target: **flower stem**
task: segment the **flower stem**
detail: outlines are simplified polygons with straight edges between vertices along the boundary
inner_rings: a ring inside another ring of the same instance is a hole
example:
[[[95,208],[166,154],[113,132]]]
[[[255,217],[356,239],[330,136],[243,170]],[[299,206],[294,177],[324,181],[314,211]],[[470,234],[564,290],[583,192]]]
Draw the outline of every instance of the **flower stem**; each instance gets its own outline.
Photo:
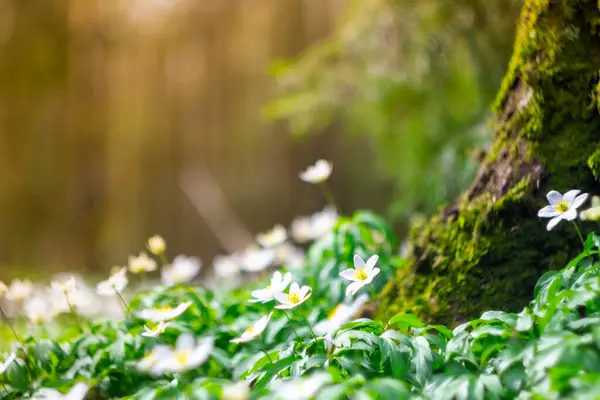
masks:
[[[324,182],[319,185],[323,193],[323,194],[330,205],[334,207],[339,213],[340,209],[334,197],[332,192],[326,182]]]
[[[169,264],[169,262],[164,252],[161,252],[159,256],[160,259],[163,264],[163,266],[165,266]]]
[[[3,318],[9,326],[16,340],[22,344],[22,341],[18,335],[12,323],[9,319],[3,307],[0,302],[0,314],[1,312]]]
[[[126,315],[130,315],[130,310],[126,302],[123,297],[119,291],[115,290],[115,292],[120,300],[121,303],[126,314]]]
[[[274,362],[266,350],[266,346],[263,340],[261,340],[261,349],[263,353],[264,353],[271,364],[271,365],[275,366],[275,364]],[[279,371],[276,372],[278,373],[276,373],[279,378],[281,378],[281,376],[279,373]]]
[[[317,341],[318,340],[316,335],[311,326],[310,323],[304,313],[298,307],[298,310],[301,315],[305,321],[315,341]]]
[[[380,309],[381,309],[385,319],[386,319],[385,325],[385,329],[387,329],[389,322],[389,318],[388,320],[387,314],[377,294],[371,285],[372,284],[367,284],[372,294],[377,302]]]
[[[585,248],[585,242],[583,238],[583,236],[580,229],[575,221],[576,220],[572,220],[572,222],[576,230],[581,242],[583,247],[587,254],[587,250]],[[589,253],[588,254],[589,256]]]
[[[298,337],[300,336],[296,330],[293,325],[293,322],[291,318],[287,312],[286,311],[282,309],[283,312],[289,321],[290,322],[290,326],[296,336]]]

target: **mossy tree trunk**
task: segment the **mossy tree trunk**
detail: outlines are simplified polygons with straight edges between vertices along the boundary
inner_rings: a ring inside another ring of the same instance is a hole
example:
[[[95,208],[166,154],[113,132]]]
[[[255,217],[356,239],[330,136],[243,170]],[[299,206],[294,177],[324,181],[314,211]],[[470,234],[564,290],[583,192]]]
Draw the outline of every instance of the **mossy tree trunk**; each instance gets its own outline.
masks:
[[[540,275],[546,270],[561,267],[582,249],[572,225],[563,222],[549,233],[546,229],[547,220],[537,218],[537,210],[546,204],[545,195],[551,188],[563,192],[573,188],[592,193],[599,193],[600,161],[600,6],[599,0],[526,0],[519,23],[513,56],[496,103],[497,122],[492,149],[483,161],[473,183],[454,205],[444,209],[424,225],[414,227],[411,236],[412,243],[409,262],[384,289],[383,296],[392,311],[410,311],[435,322],[458,323],[489,309],[518,311],[531,300],[534,286]]]

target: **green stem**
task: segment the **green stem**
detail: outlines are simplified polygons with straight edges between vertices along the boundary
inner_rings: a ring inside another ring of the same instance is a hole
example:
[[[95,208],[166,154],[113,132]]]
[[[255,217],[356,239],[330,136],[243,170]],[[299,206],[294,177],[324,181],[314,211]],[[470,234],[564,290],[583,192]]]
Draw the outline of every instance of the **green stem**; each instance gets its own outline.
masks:
[[[271,364],[271,365],[275,366],[275,364],[274,362],[266,350],[266,346],[263,340],[261,340],[261,345],[262,343],[261,349],[263,353],[264,353]],[[279,373],[279,371],[276,372],[278,373],[276,373],[279,378],[281,378],[281,376]]]
[[[22,341],[18,335],[12,323],[9,319],[3,307],[0,302],[0,313],[1,313],[4,320],[6,321],[10,328],[15,338],[19,343],[23,344]]]
[[[130,310],[126,302],[120,292],[115,289],[115,292],[120,300],[121,303],[126,314],[127,315],[129,316],[130,314]]]
[[[371,284],[366,285],[368,286],[370,290],[378,304],[378,305],[382,312],[386,321],[385,325],[385,329],[387,329],[389,322],[389,320],[386,312],[382,304],[379,299],[378,295],[377,294],[371,285]]]
[[[164,252],[160,253],[159,257],[164,266],[168,265],[169,263],[167,258]]]
[[[290,326],[294,333],[297,337],[301,337],[300,336],[296,330],[293,325],[293,321],[289,315],[286,311],[282,309],[283,312],[289,321],[290,322]]]
[[[585,248],[585,242],[583,238],[583,236],[580,229],[575,221],[576,220],[572,220],[572,222],[576,230],[581,242],[584,249],[588,255],[589,257],[589,254]]]
[[[315,341],[319,340],[318,339],[311,326],[310,323],[305,315],[301,310],[302,309],[298,308],[298,311],[305,321],[311,333],[311,334]]]
[[[334,197],[332,192],[326,182],[324,182],[319,185],[320,186],[323,193],[323,194],[330,205],[334,207],[339,213],[340,209]]]

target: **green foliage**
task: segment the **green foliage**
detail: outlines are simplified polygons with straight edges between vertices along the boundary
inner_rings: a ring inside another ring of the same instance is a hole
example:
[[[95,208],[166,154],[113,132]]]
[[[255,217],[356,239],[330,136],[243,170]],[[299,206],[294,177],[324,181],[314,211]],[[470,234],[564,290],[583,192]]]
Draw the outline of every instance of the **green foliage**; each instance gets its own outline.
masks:
[[[295,134],[304,135],[317,132],[334,123],[339,123],[346,132],[368,135],[384,176],[394,181],[397,193],[392,212],[405,217],[416,211],[432,213],[441,202],[454,199],[472,179],[475,165],[469,154],[474,147],[488,145],[491,135],[486,126],[489,105],[493,100],[510,55],[515,21],[521,4],[520,0],[377,0],[373,1],[355,0],[350,3],[335,32],[328,38],[311,48],[296,61],[278,63],[273,70],[282,94],[265,109],[266,116],[276,119],[286,119]]]
[[[181,286],[166,288],[161,286],[140,294],[128,304],[130,311],[123,321],[83,321],[82,329],[76,332],[68,325],[60,337],[43,339],[28,336],[21,344],[13,343],[17,357],[0,377],[0,389],[6,399],[27,398],[42,387],[66,392],[77,382],[86,382],[90,387],[88,398],[164,399],[169,398],[218,399],[233,381],[242,381],[251,388],[251,399],[287,398],[346,399],[481,399],[543,398],[592,399],[600,392],[600,262],[600,236],[590,233],[583,252],[560,271],[550,271],[542,276],[535,288],[533,301],[519,314],[496,311],[485,312],[478,318],[451,329],[440,325],[428,325],[417,316],[403,313],[393,316],[389,321],[363,318],[347,323],[331,336],[312,338],[306,325],[294,308],[290,311],[292,323],[271,304],[247,303],[249,287],[230,293],[213,293],[201,287]],[[368,212],[360,212],[351,218],[342,218],[332,232],[309,247],[307,264],[295,278],[313,285],[313,295],[303,306],[311,324],[323,319],[343,297],[344,282],[338,273],[351,266],[353,255],[379,254],[380,273],[373,283],[379,287],[399,269],[406,268],[393,251],[397,248],[393,234],[380,218]],[[185,332],[214,339],[214,348],[207,363],[186,372],[153,376],[138,370],[137,363],[158,344],[174,345],[178,337]],[[161,337],[151,338],[140,336],[145,322],[135,317],[142,309],[191,301],[191,306],[169,326]],[[253,321],[272,311],[276,311],[260,340],[242,344],[230,342]]]

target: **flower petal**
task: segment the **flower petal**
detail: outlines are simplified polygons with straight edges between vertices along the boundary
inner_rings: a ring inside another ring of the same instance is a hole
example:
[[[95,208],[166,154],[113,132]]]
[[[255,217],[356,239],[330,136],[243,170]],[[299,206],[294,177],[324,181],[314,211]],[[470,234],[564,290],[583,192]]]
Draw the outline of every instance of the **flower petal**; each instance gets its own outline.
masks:
[[[563,215],[562,214],[558,216],[551,219],[547,225],[547,230],[550,231],[563,219]]]
[[[289,284],[290,283],[292,278],[292,274],[289,272],[287,272],[283,277],[283,278],[280,284],[280,290],[284,290]]]
[[[552,190],[549,192],[548,192],[546,196],[548,201],[551,204],[549,205],[554,205],[561,201],[563,198],[563,196],[558,191]]]
[[[274,294],[274,298],[280,303],[285,304],[289,304],[288,296],[284,293],[282,292],[277,292],[275,293]]]
[[[572,208],[562,214],[562,218],[568,221],[571,221],[577,218],[577,213],[576,209]]]
[[[303,299],[305,298],[311,289],[311,287],[309,286],[303,286],[300,291],[300,298]]]
[[[585,193],[578,196],[574,199],[572,205],[571,203],[570,208],[576,209],[582,205],[584,204],[588,197],[588,195],[589,194]]]
[[[289,291],[290,294],[294,293],[298,293],[300,290],[300,288],[297,282],[295,282],[291,284]]]
[[[366,266],[364,261],[360,256],[355,254],[353,259],[354,261],[354,265],[355,269],[364,269]]]
[[[274,307],[277,309],[290,309],[295,307],[295,304],[281,304]]]
[[[378,255],[373,255],[367,260],[365,270],[368,274],[371,271],[376,264],[378,260]]]
[[[550,205],[548,205],[538,211],[538,217],[545,218],[549,218],[554,217],[560,214],[560,212],[556,210],[554,206]]]
[[[352,269],[348,269],[346,270],[341,272],[339,275],[344,278],[349,280],[354,281],[356,280],[355,273],[356,270]]]
[[[374,268],[371,272],[370,274],[371,278],[372,279],[379,274],[380,270],[379,268]]]
[[[581,191],[579,190],[570,190],[564,194],[562,199],[563,199],[570,207],[573,202],[575,198]]]

